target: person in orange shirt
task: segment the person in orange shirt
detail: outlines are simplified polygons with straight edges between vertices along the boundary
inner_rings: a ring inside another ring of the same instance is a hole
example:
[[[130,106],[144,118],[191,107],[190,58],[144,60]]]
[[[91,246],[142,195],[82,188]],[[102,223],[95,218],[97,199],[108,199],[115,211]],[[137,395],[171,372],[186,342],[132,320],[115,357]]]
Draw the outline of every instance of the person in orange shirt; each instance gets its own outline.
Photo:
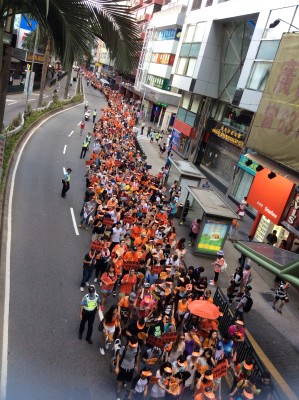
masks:
[[[102,298],[102,312],[104,309],[104,307],[106,299],[112,292],[114,286],[117,280],[117,276],[113,265],[110,265],[110,266],[107,271],[102,274],[101,279],[102,284],[101,288]]]
[[[120,257],[124,257],[123,256],[128,250],[128,249],[123,239],[122,239],[119,244],[118,244],[113,248],[112,255],[116,255]]]
[[[131,229],[131,236],[135,241],[139,236],[140,238],[140,236],[142,229],[142,222],[140,221],[136,221],[138,222],[134,224]]]
[[[134,246],[131,251],[126,252],[123,257],[124,262],[125,261],[138,262],[138,255],[137,248]]]
[[[200,323],[200,336],[203,338],[209,337],[208,336],[211,330],[216,330],[217,332],[218,327],[217,322],[213,320],[207,319],[202,319]]]
[[[146,234],[145,232],[141,232],[140,236],[135,239],[134,242],[134,246],[135,246],[139,249],[144,245],[146,245],[147,241]]]
[[[121,324],[123,328],[126,325],[127,321],[132,318],[132,314],[134,310],[136,308],[135,304],[136,300],[136,294],[133,292],[126,296],[125,296],[119,300],[118,305],[118,310],[121,320]]]
[[[200,297],[200,300],[204,300],[210,302],[208,303],[213,303],[212,293],[211,290],[206,290],[203,296]]]
[[[129,295],[131,292],[135,292],[137,280],[137,277],[134,269],[131,269],[128,274],[125,274],[122,279],[121,281],[119,297],[121,298],[125,296],[125,295]]]

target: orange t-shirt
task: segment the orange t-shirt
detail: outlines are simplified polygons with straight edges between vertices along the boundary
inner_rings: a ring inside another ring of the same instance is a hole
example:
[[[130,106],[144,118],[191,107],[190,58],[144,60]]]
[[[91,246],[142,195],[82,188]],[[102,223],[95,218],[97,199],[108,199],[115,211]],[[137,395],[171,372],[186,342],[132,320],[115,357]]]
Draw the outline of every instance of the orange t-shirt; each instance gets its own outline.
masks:
[[[132,292],[133,288],[137,281],[137,275],[131,276],[129,274],[125,274],[121,282],[120,291],[121,292],[126,294],[130,294]]]

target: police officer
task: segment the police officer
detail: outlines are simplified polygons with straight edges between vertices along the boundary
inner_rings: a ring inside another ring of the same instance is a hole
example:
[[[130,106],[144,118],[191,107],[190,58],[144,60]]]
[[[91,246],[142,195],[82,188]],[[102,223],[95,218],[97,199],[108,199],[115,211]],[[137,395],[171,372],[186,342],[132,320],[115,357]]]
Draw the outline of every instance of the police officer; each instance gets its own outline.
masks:
[[[85,158],[86,153],[88,149],[89,143],[88,139],[86,138],[83,142],[81,151],[80,158]]]
[[[63,187],[62,188],[61,197],[65,198],[66,196],[66,192],[69,190],[70,186],[70,175],[72,171],[72,169],[68,168],[66,172],[65,171],[64,176],[62,180]]]
[[[89,293],[84,296],[81,301],[80,312],[80,319],[81,319],[79,331],[79,338],[81,341],[85,327],[86,322],[88,322],[88,328],[87,330],[86,341],[90,344],[94,343],[91,338],[95,316],[99,305],[101,304],[101,300],[99,296],[95,291],[95,288],[92,284],[88,289]]]
[[[93,114],[93,123],[95,123],[95,118],[96,120],[97,113],[96,109],[94,109]]]

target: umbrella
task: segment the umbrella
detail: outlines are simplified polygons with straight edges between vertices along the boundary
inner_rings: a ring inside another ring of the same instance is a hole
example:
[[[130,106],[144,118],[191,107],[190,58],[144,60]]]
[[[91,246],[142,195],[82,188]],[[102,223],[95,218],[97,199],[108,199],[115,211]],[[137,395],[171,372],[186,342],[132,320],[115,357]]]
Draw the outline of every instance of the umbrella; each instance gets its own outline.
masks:
[[[189,309],[191,313],[202,318],[207,318],[212,320],[217,319],[220,315],[221,313],[218,307],[212,303],[208,302],[204,300],[193,300],[188,306]]]

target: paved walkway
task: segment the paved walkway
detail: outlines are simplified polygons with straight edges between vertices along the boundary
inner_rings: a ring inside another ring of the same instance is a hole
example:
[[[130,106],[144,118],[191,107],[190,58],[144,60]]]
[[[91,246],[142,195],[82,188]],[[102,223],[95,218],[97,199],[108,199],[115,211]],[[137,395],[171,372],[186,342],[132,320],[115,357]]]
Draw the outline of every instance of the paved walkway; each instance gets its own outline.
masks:
[[[299,399],[299,378],[298,380],[299,366],[298,360],[299,352],[299,337],[298,333],[299,329],[299,298],[297,288],[290,288],[289,292],[290,302],[283,309],[283,314],[281,315],[272,309],[273,293],[270,289],[274,278],[272,274],[262,268],[251,262],[253,279],[252,284],[252,296],[254,304],[252,309],[245,317],[246,327],[250,333],[282,377],[276,376],[279,383],[283,384],[283,378],[293,391],[295,395],[287,398]],[[159,149],[156,143],[151,144],[149,138],[146,137],[146,128],[143,135],[140,134],[140,124],[137,138],[143,150],[147,156],[148,163],[152,165],[152,172],[155,173],[165,164],[166,155],[163,160],[159,156]],[[225,257],[228,267],[226,273],[220,273],[219,286],[225,294],[226,289],[229,285],[229,276],[234,273],[235,269],[238,265],[239,252],[235,249],[233,243],[227,240],[224,247]],[[207,257],[199,257],[192,254],[191,247],[185,258],[187,266],[192,265],[196,267],[201,266],[205,267],[205,273],[210,280],[213,276],[213,269],[211,266],[212,259]],[[239,229],[235,235],[235,239],[245,239],[250,231],[253,221],[247,214],[240,223]],[[188,237],[189,230],[189,226],[183,226],[178,224],[178,220],[175,221],[177,238]],[[230,207],[235,210],[236,206],[227,196],[211,185],[211,186]],[[272,366],[266,362],[266,367],[271,370]],[[174,153],[174,159],[179,159],[179,156]],[[168,139],[166,134],[163,143]],[[233,304],[233,308],[237,304]]]

